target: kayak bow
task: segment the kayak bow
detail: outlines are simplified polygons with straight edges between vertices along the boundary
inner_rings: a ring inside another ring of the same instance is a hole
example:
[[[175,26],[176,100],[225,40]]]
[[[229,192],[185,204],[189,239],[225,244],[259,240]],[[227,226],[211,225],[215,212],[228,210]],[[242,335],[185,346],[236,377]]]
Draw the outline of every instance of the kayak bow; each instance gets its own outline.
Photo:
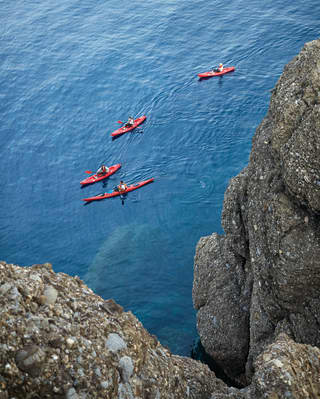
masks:
[[[126,190],[122,191],[114,191],[105,193],[91,197],[83,199],[83,201],[88,202],[100,200],[108,198],[117,197],[115,196],[123,195],[127,193],[137,189],[154,181],[154,178],[150,178],[150,179],[133,184],[128,186]]]
[[[112,138],[113,137],[116,137],[121,135],[134,129],[144,122],[146,118],[146,116],[142,116],[136,119],[135,120],[133,125],[129,127],[126,127],[124,126],[111,133]]]
[[[121,166],[121,164],[117,164],[109,167],[109,172],[106,174],[98,176],[99,175],[95,174],[81,181],[80,184],[83,186],[95,183],[102,180],[107,178],[116,172]]]

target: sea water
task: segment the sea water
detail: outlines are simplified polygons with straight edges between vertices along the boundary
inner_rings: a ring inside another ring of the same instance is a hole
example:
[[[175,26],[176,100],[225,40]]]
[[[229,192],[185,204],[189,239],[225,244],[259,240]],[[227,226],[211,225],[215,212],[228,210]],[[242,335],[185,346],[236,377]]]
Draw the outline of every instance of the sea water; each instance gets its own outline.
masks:
[[[319,38],[319,0],[274,1],[266,4],[256,0],[236,1],[111,0],[106,1],[17,0],[13,2],[0,1],[1,31],[1,115],[0,136],[1,156],[0,247],[2,260],[21,265],[51,262],[55,271],[80,276],[94,291],[105,299],[112,298],[136,315],[150,332],[177,354],[188,355],[196,336],[196,319],[192,304],[193,259],[198,239],[214,232],[223,233],[220,220],[224,194],[229,180],[247,166],[253,134],[267,112],[271,91],[286,65],[301,49],[305,42]],[[121,179],[128,183],[134,183],[154,176],[155,182],[129,194],[122,205],[120,197],[84,205],[83,198],[111,190]],[[88,176],[86,170],[95,171],[102,164],[122,163],[121,169],[106,181],[80,189],[80,181]],[[109,134],[120,126],[116,121],[146,115],[147,119],[142,127],[113,141]],[[209,70],[220,62],[237,69],[224,77],[199,81],[196,74]]]

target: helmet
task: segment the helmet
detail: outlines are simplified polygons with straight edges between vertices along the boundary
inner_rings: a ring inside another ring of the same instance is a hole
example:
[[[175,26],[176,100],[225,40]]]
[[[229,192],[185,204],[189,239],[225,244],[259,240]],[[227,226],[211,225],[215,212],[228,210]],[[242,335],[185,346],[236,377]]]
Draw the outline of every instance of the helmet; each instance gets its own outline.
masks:
[[[219,66],[223,66],[222,62],[221,64],[220,62]]]

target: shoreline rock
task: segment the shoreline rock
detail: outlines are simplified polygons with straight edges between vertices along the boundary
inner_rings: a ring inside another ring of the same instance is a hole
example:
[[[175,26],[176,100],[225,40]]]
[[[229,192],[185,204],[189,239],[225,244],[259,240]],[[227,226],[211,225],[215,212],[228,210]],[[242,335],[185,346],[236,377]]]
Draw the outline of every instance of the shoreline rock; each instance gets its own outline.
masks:
[[[79,278],[62,273],[54,273],[50,264],[21,267],[0,261],[0,399],[52,398],[57,399],[81,399],[96,398],[119,399],[249,399],[290,397],[295,398],[318,398],[320,383],[320,352],[318,348],[296,343],[285,334],[280,335],[256,360],[254,374],[251,385],[241,389],[226,385],[204,364],[190,358],[174,355],[160,343],[154,335],[149,334],[131,312],[126,312],[112,300],[106,301],[92,292]],[[39,299],[48,285],[52,286],[57,294],[54,304],[39,304]]]
[[[319,226],[320,212],[320,40],[315,40],[305,45],[299,54],[285,68],[272,93],[268,113],[256,131],[252,141],[252,149],[248,166],[237,176],[231,180],[225,194],[222,216],[223,235],[214,234],[200,239],[197,246],[194,265],[193,303],[197,311],[197,325],[201,341],[207,353],[221,366],[228,376],[237,381],[254,381],[261,354],[271,345],[275,343],[279,334],[283,333],[297,343],[320,347],[320,231]]]
[[[195,360],[174,355],[159,343],[156,337],[148,333],[132,312],[124,312],[122,307],[111,300],[106,301],[92,292],[78,277],[72,277],[62,273],[54,273],[50,264],[21,267],[0,261],[0,398],[93,398],[127,399],[132,398],[209,398],[212,391],[228,392],[229,388],[205,365]],[[42,296],[47,297],[43,302]]]

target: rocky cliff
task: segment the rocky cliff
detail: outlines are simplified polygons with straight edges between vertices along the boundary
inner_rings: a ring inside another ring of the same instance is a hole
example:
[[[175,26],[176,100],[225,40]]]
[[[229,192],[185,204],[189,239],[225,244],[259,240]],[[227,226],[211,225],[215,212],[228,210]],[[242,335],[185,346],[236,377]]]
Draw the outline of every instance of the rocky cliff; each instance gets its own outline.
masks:
[[[49,264],[20,267],[0,261],[0,399],[65,398],[69,399],[100,398],[114,399],[199,398],[209,398],[212,391],[227,395],[230,389],[211,372],[208,367],[194,360],[173,355],[159,343],[156,337],[149,334],[131,312],[123,312],[123,308],[112,300],[104,300],[95,294],[77,277],[71,277],[62,273],[55,274]]]
[[[225,194],[222,216],[223,235],[214,234],[201,238],[197,246],[194,267],[193,301],[197,311],[197,324],[202,344],[206,350],[230,377],[245,384],[255,383],[261,366],[266,369],[272,360],[262,352],[275,348],[285,357],[288,367],[295,368],[294,363],[300,361],[296,349],[290,349],[290,345],[308,351],[308,345],[314,346],[312,358],[319,364],[319,351],[314,347],[320,347],[320,140],[320,40],[306,44],[300,53],[285,68],[272,93],[268,113],[254,135],[249,164],[239,175],[232,179]],[[319,397],[320,374],[314,375],[317,388],[304,395],[294,396],[289,388],[287,395],[274,397]],[[285,362],[276,360],[272,363],[281,369]]]
[[[319,238],[320,186],[319,168],[320,152],[319,100],[320,72],[320,42],[316,41],[306,45],[300,54],[285,69],[272,94],[269,112],[255,134],[249,166],[232,180],[226,193],[222,218],[225,236],[214,234],[199,241],[196,252],[193,294],[194,304],[198,311],[198,327],[202,343],[206,350],[234,381],[243,385],[242,389],[228,386],[203,364],[192,359],[173,355],[145,330],[131,312],[126,312],[111,299],[105,300],[95,294],[77,277],[54,273],[50,264],[21,267],[0,261],[0,399],[76,399],[95,398],[118,399],[199,399],[320,398],[320,315],[319,298],[320,276]]]
[[[297,344],[283,334],[259,356],[256,362],[256,372],[250,386],[244,389],[229,387],[223,382],[205,365],[190,358],[176,356],[160,344],[155,336],[151,336],[134,316],[112,300],[104,300],[95,294],[77,277],[71,277],[62,273],[54,273],[50,264],[21,267],[0,261],[0,399],[42,399],[46,398],[65,399],[85,399],[94,398],[117,399],[245,399],[292,397],[296,398],[319,397],[320,350],[314,347]]]

